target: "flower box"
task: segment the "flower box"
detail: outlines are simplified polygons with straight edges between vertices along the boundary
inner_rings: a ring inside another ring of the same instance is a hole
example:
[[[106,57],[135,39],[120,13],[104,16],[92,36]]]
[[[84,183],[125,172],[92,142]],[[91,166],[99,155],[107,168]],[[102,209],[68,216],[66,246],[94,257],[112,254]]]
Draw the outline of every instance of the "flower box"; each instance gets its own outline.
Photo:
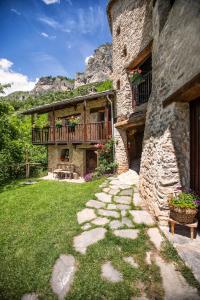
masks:
[[[197,197],[189,193],[180,193],[180,194],[173,196],[175,195],[170,195],[168,201],[170,212],[170,218],[182,224],[190,224],[194,223],[198,212]]]

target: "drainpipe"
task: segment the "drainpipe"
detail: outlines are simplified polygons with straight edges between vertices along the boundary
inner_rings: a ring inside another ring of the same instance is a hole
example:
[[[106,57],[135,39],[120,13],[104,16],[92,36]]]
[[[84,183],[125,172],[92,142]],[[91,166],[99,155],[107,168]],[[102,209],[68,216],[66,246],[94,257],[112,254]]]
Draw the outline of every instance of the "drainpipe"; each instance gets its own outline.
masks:
[[[114,115],[113,106],[113,102],[110,98],[109,95],[106,95],[106,97],[109,102],[111,106],[111,121],[112,135],[113,140],[114,138]],[[114,142],[113,149],[113,159],[115,162],[115,144]]]

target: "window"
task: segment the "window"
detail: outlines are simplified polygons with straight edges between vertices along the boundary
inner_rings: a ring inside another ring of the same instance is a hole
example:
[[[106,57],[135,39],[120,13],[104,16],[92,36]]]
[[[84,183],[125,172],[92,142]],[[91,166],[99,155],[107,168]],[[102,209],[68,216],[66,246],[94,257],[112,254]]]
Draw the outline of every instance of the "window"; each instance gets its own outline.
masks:
[[[123,56],[126,57],[127,55],[127,49],[126,44],[123,49]]]
[[[118,26],[116,32],[117,37],[119,35],[120,35],[121,30],[120,26]]]
[[[152,57],[150,56],[142,63],[137,66],[136,71],[137,73],[137,70],[141,70],[141,74],[139,73],[138,77],[131,82],[132,87],[133,99],[133,106],[142,104],[148,101],[151,93],[152,87]]]
[[[117,85],[116,83],[117,86],[117,90],[120,90],[120,80],[117,80]]]
[[[62,149],[61,152],[60,160],[63,161],[69,162],[69,149]]]

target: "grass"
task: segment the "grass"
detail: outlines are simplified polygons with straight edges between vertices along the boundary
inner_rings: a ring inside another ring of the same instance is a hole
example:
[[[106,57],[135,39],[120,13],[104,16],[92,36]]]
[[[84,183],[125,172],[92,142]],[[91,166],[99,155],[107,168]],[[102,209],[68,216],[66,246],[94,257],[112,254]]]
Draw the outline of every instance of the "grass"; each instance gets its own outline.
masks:
[[[147,236],[145,226],[140,226],[140,234],[136,240],[123,239],[113,236],[109,230],[105,239],[89,247],[85,256],[76,252],[72,245],[73,237],[81,232],[81,227],[77,224],[76,213],[85,207],[86,201],[93,198],[95,192],[99,191],[98,185],[103,181],[99,180],[79,185],[67,183],[41,181],[34,185],[20,187],[14,183],[1,190],[0,197],[0,230],[1,234],[0,241],[1,246],[0,251],[1,258],[0,263],[0,299],[19,300],[24,293],[36,292],[41,300],[57,299],[52,292],[49,282],[51,277],[53,265],[60,254],[74,254],[78,268],[73,285],[67,299],[73,300],[124,299],[129,299],[133,296],[140,296],[143,290],[150,299],[163,299],[163,292],[159,269],[155,264],[147,265],[145,261],[145,253],[153,248]],[[112,284],[101,279],[101,265],[109,259],[113,264],[123,275],[123,283]],[[123,261],[123,256],[133,256],[140,268],[133,268]]]
[[[72,246],[72,239],[80,230],[76,220],[76,213],[84,207],[84,203],[93,196],[98,189],[99,181],[79,185],[54,182],[42,181],[34,185],[19,187],[13,184],[0,193],[0,234],[0,254],[1,258],[0,263],[0,299],[19,299],[25,293],[35,291],[41,294],[41,299],[54,299],[49,284],[53,264],[61,253],[73,252]]]

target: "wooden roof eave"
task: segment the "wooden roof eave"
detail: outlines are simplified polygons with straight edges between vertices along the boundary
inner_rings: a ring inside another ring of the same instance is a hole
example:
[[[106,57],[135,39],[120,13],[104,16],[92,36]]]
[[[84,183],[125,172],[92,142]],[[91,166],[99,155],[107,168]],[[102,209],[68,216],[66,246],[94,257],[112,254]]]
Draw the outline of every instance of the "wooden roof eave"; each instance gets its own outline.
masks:
[[[86,101],[91,101],[97,99],[103,99],[107,96],[113,96],[114,98],[115,92],[114,90],[109,90],[107,91],[106,91],[98,93],[93,93],[88,95],[75,97],[75,98],[68,99],[61,101],[36,107],[33,108],[23,112],[20,114],[25,115],[42,114],[50,112],[50,111],[63,109],[67,107],[73,106],[79,103]]]

